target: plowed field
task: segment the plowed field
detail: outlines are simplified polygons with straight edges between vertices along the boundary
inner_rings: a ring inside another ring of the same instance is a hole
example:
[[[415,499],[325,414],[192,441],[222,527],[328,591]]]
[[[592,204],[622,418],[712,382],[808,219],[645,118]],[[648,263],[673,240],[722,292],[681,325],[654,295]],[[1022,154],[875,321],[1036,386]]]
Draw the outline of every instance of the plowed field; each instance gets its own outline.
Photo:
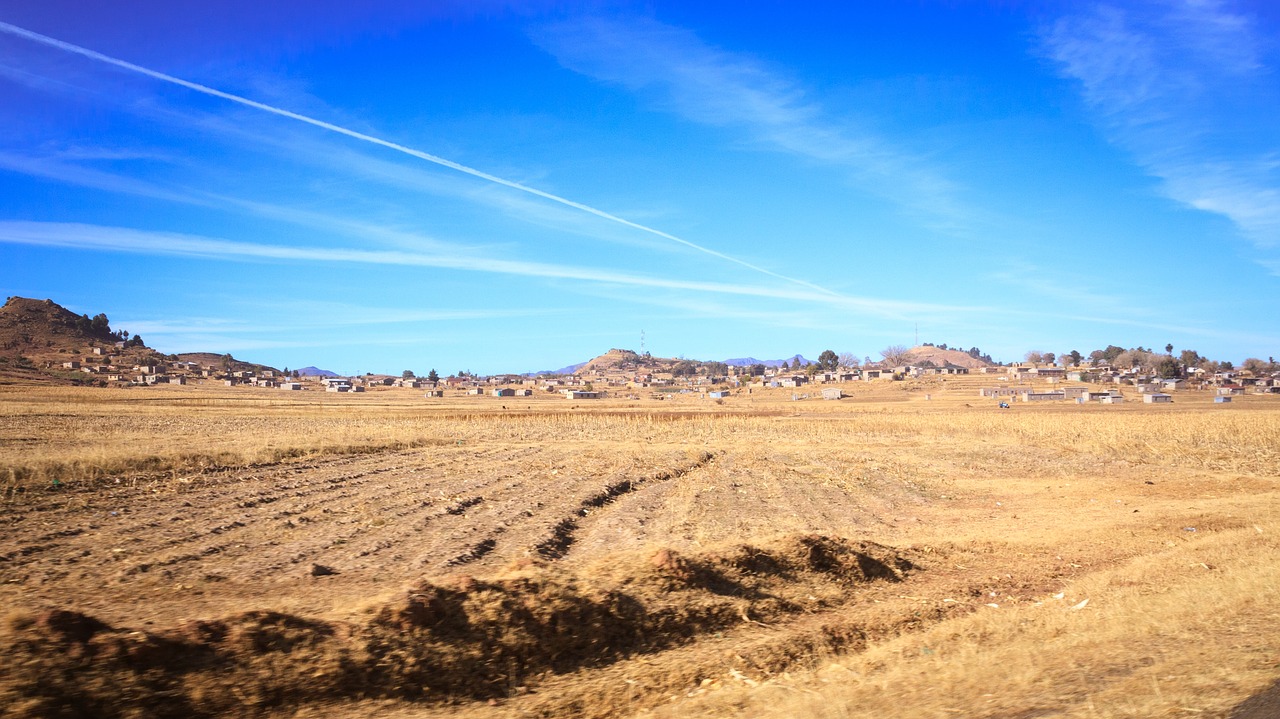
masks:
[[[1016,416],[954,404],[939,409],[822,405],[781,417],[777,407],[712,416],[632,413],[437,414],[410,422],[400,409],[350,410],[375,425],[383,414],[396,443],[197,468],[162,457],[138,471],[97,470],[81,481],[62,470],[13,484],[0,508],[0,597],[12,610],[0,635],[0,707],[11,716],[433,715],[606,717],[639,714],[882,716],[886,705],[853,700],[876,686],[880,697],[916,696],[900,716],[942,716],[949,702],[968,716],[1060,715],[1143,716],[1194,700],[1162,683],[1190,645],[1211,653],[1195,667],[1231,667],[1199,706],[1200,716],[1222,716],[1280,675],[1280,647],[1263,631],[1270,610],[1241,598],[1276,595],[1277,471],[1267,457],[1279,447],[1280,412],[1263,406],[1230,416],[1241,447],[1184,441],[1187,426],[1208,431],[1229,415],[1032,411]],[[1169,627],[1134,654],[1135,641],[1093,624],[1094,649],[1061,648],[1068,673],[1052,661],[1040,671],[1052,688],[1028,679],[993,692],[964,685],[991,677],[989,670],[960,670],[966,652],[995,652],[994,637],[1027,632],[1027,642],[1001,642],[1035,654],[1060,621],[1124,619],[1135,599],[1193,592],[1212,577],[1227,626],[1205,622],[1201,636],[1188,640],[1197,623],[1160,601],[1144,605]],[[237,417],[178,404],[148,411],[147,432],[170,415],[200,432],[164,438],[191,448],[234,446]],[[25,403],[0,432],[15,467],[33,426],[94,426],[108,410],[42,412]],[[275,443],[333,421],[332,415],[253,408],[242,411]],[[951,689],[951,696],[925,697],[920,670]],[[1129,715],[1106,693],[1137,694]],[[121,419],[112,441],[142,430]]]

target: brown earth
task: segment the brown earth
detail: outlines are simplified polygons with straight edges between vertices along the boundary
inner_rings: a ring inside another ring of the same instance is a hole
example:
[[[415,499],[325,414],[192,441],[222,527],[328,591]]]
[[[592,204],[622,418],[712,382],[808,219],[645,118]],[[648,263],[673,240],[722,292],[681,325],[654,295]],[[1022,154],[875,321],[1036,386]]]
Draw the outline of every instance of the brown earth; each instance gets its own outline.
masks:
[[[785,715],[766,689],[819,693],[833,663],[908,643],[910,657],[930,657],[953,636],[978,649],[989,636],[1034,625],[1036,613],[1088,604],[1070,616],[1084,617],[1128,589],[1157,596],[1217,572],[1215,611],[1225,613],[1235,571],[1269,582],[1276,499],[1277,415],[1272,405],[1245,402],[1225,415],[1202,403],[1162,415],[1146,408],[1027,408],[1024,413],[970,408],[971,392],[913,404],[892,384],[853,403],[772,403],[726,415],[633,408],[619,403],[585,413],[556,404],[523,414],[433,409],[395,397],[278,399],[272,392],[205,394],[186,388],[148,395],[120,393],[100,408],[63,393],[47,406],[23,397],[0,435],[50,444],[72,434],[82,455],[94,435],[78,428],[118,424],[110,443],[145,451],[156,430],[193,450],[259,434],[277,441],[334,431],[332,422],[380,422],[411,446],[240,466],[136,472],[17,486],[0,506],[0,599],[12,609],[0,630],[0,704],[5,716],[629,716],[652,710],[667,715]],[[1214,645],[1207,623],[1194,641],[1215,651],[1200,665],[1240,669],[1196,716],[1222,716],[1277,678],[1263,627],[1270,610],[1264,602]],[[1067,683],[1068,694],[1015,695],[986,710],[982,693],[957,694],[972,717],[1056,716],[1090,698]],[[1151,663],[1092,648],[1069,659],[1089,687],[1108,687]],[[1249,447],[1185,441],[1184,433],[1207,439],[1216,427]],[[1167,566],[1176,571],[1153,585],[1135,568]],[[135,433],[112,415],[147,411]],[[1157,715],[1112,711],[1100,700],[1090,703],[1097,716]]]

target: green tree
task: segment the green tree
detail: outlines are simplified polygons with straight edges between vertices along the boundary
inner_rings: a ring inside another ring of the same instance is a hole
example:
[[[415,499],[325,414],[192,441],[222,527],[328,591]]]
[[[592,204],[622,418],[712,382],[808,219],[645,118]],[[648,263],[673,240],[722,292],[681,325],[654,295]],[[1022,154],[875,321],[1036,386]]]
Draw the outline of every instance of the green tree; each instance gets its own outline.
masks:
[[[1079,365],[1083,358],[1082,354],[1077,350],[1072,350],[1067,356],[1070,358],[1072,365]]]
[[[817,359],[817,363],[820,368],[825,371],[832,372],[838,368],[839,362],[839,357],[832,349],[828,349],[820,353]]]
[[[1168,343],[1165,347],[1166,353],[1171,355],[1174,347],[1172,343]]]
[[[414,371],[408,369],[404,369],[402,373],[402,379],[411,379],[415,377]]]
[[[1170,356],[1165,356],[1156,363],[1155,370],[1159,377],[1168,379],[1173,378],[1181,377],[1181,367],[1177,360]]]
[[[428,381],[433,382],[438,382],[440,378],[436,370],[432,368],[429,373],[427,377]]]

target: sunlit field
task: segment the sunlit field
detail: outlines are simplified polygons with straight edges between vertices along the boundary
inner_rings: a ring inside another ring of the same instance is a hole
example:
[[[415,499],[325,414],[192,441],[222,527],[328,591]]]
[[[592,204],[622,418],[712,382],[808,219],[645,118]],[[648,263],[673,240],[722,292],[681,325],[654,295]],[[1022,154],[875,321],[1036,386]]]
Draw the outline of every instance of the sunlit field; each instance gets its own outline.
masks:
[[[555,396],[423,398],[420,392],[389,390],[356,396],[192,387],[123,390],[11,389],[0,395],[0,596],[12,609],[0,639],[9,671],[0,682],[0,701],[13,716],[222,714],[370,716],[763,716],[792,717],[1227,716],[1280,678],[1280,653],[1272,637],[1279,597],[1280,398],[1251,396],[1218,406],[1207,393],[1181,392],[1172,405],[998,404],[978,396],[976,378],[948,382],[866,383],[834,402],[777,390],[740,391],[719,402],[692,395],[573,402]]]

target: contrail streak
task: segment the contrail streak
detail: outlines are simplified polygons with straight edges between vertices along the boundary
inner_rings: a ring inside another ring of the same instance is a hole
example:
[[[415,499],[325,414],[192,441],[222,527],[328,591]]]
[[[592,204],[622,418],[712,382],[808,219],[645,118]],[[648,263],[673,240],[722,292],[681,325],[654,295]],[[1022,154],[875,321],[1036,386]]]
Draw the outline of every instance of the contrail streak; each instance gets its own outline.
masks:
[[[342,135],[389,149],[469,175],[558,203],[622,225],[667,239],[695,250],[776,278],[807,287],[828,295],[841,296],[836,292],[801,279],[790,277],[694,243],[663,231],[634,222],[584,204],[396,143],[327,122],[153,70],[76,45],[37,33],[0,21],[0,31],[140,74],[148,77],[307,124]]]

